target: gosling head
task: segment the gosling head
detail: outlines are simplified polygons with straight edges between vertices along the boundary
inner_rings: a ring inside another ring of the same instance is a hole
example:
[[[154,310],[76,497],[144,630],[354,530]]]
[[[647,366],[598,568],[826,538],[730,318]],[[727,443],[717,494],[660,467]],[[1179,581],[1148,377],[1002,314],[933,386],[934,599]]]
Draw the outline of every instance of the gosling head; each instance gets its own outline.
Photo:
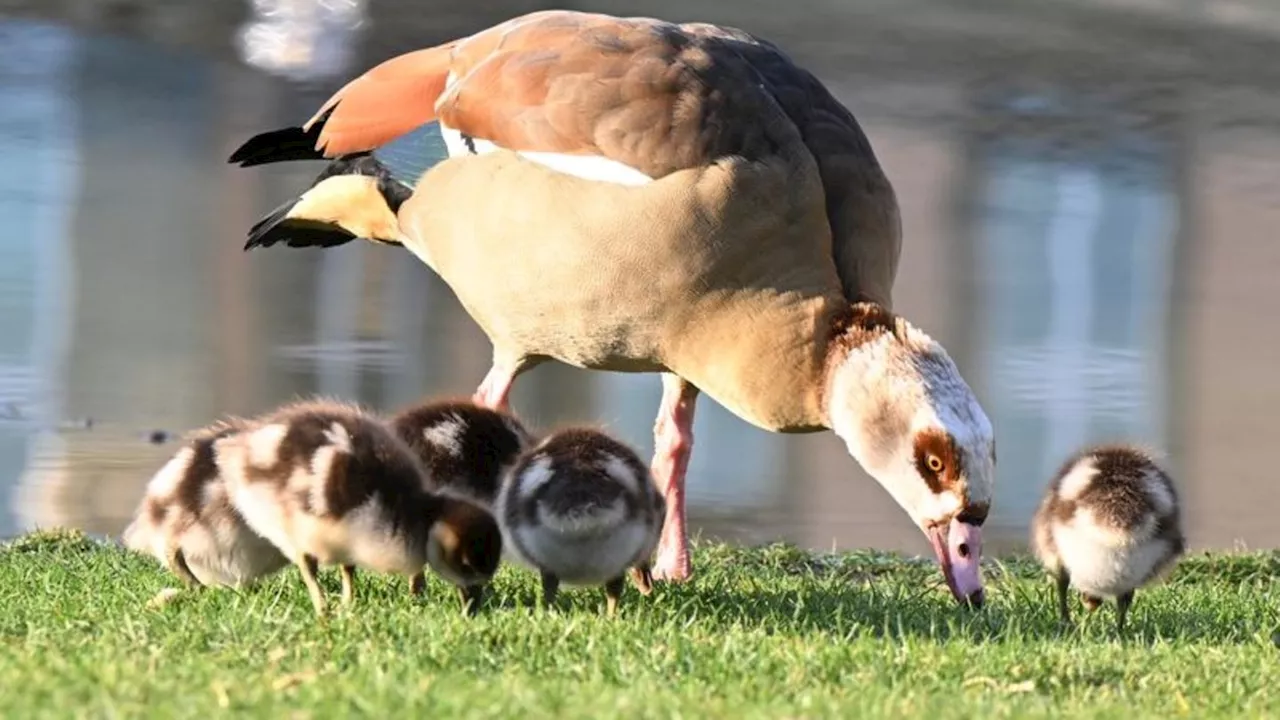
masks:
[[[502,554],[502,536],[497,522],[489,512],[470,502],[452,497],[440,496],[439,507],[429,531],[427,553],[428,563],[434,571],[459,587],[467,612],[474,615],[478,611],[484,588],[497,572]]]

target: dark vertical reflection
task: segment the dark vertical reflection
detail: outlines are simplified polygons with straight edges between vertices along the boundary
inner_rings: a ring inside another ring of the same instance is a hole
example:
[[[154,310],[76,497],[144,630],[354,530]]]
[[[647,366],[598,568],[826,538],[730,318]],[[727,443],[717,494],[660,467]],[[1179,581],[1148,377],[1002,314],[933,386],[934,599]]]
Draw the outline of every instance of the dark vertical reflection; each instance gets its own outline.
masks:
[[[31,524],[23,505],[40,494],[31,489],[60,481],[60,477],[30,471],[44,456],[61,454],[64,442],[57,434],[44,429],[63,415],[65,403],[63,380],[68,360],[76,267],[72,252],[72,218],[81,187],[77,98],[74,89],[74,74],[81,48],[77,36],[57,26],[32,22],[0,20],[0,153],[7,171],[0,176],[0,214],[5,230],[0,236],[0,537]]]
[[[1088,443],[1125,439],[1157,448],[1167,447],[1171,356],[1168,307],[1179,221],[1176,151],[1163,135],[1116,128],[1126,107],[1100,104],[1087,95],[1075,98],[1065,86],[1050,95],[1002,87],[984,97],[984,117],[1003,119],[1001,132],[975,138],[971,157],[974,249],[978,296],[973,315],[981,329],[983,384],[991,389],[988,410],[1000,434],[999,498],[992,521],[995,526],[1022,527],[1037,503],[1044,484],[1071,452]],[[1045,131],[1055,124],[1094,128],[1087,138]]]

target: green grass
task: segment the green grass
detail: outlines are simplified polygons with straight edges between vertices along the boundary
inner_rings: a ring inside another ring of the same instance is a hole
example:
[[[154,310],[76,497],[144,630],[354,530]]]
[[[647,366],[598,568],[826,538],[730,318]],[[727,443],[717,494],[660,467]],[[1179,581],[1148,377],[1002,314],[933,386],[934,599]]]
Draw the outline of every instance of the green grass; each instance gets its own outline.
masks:
[[[470,620],[461,615],[451,589],[432,577],[428,598],[411,601],[403,579],[363,575],[356,607],[318,624],[296,570],[290,568],[252,590],[188,593],[161,610],[143,607],[160,589],[177,584],[152,561],[72,532],[27,535],[0,550],[0,717],[203,717],[212,712],[264,717],[400,716],[558,718],[655,717],[1031,717],[1053,715],[1104,717],[1274,717],[1280,714],[1280,652],[1272,635],[1280,625],[1275,589],[1280,553],[1188,557],[1163,585],[1138,593],[1127,638],[1115,635],[1113,605],[1064,632],[1056,626],[1050,582],[1025,559],[988,567],[989,605],[981,612],[963,612],[947,598],[934,565],[869,552],[816,557],[785,546],[745,549],[699,543],[695,554],[696,582],[685,586],[661,586],[647,599],[628,588],[619,619],[604,618],[602,590],[570,589],[558,613],[535,609],[536,578],[529,572],[504,567],[485,611]],[[322,581],[337,600],[337,573],[325,572]]]

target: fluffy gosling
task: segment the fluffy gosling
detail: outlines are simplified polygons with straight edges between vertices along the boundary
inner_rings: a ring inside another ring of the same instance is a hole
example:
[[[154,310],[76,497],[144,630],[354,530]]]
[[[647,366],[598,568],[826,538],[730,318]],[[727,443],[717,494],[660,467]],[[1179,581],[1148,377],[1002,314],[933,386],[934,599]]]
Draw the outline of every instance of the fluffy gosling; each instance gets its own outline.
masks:
[[[1083,450],[1067,460],[1050,483],[1032,521],[1032,547],[1039,560],[1056,578],[1060,616],[1065,624],[1071,621],[1067,595],[1069,585],[1078,589],[1089,612],[1097,609],[1106,597],[1117,599],[1117,630],[1123,632],[1136,589],[1147,584],[1168,570],[1185,551],[1178,496],[1169,475],[1145,452],[1126,445],[1108,445]]]
[[[468,399],[458,400],[437,400],[406,409],[392,416],[389,422],[392,429],[415,453],[426,469],[429,490],[467,500],[491,511],[504,474],[531,443],[531,434],[512,413],[481,406]]]
[[[252,530],[232,504],[224,478],[215,460],[214,442],[245,429],[244,421],[229,419],[188,434],[178,452],[149,480],[133,519],[120,538],[126,548],[155,557],[190,588],[205,586],[244,587],[284,567],[289,562],[272,543]]]
[[[252,430],[218,440],[215,449],[234,502],[247,523],[298,566],[317,615],[324,615],[327,606],[315,576],[319,564],[340,566],[343,605],[354,603],[355,568],[408,575],[412,594],[422,592],[424,565],[457,585],[466,611],[477,612],[483,587],[496,570],[501,553],[501,532],[491,514],[468,502],[432,494],[424,489],[423,468],[409,449],[380,420],[352,405],[316,400],[286,406],[258,421]]]
[[[606,434],[592,429],[568,429],[553,433],[524,454],[508,474],[499,494],[496,511],[504,535],[504,545],[518,562],[541,572],[544,604],[552,605],[561,583],[580,586],[604,584],[608,615],[615,615],[629,569],[639,591],[647,596],[652,588],[650,561],[659,539],[666,504],[649,471],[633,450]]]

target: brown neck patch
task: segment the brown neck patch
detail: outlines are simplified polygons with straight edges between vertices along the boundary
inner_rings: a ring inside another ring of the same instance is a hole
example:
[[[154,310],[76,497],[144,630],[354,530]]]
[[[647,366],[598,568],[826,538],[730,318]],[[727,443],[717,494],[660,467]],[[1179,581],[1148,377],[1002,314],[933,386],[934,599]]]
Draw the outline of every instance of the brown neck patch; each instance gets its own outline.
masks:
[[[831,313],[825,362],[824,387],[821,401],[824,408],[828,407],[829,399],[826,394],[830,389],[832,374],[851,351],[888,334],[899,336],[901,327],[898,317],[882,305],[870,302],[857,302],[839,308]]]
[[[869,302],[857,302],[832,313],[830,335],[833,350],[839,348],[843,350],[841,357],[850,350],[887,334],[899,334],[898,316],[880,304]]]

